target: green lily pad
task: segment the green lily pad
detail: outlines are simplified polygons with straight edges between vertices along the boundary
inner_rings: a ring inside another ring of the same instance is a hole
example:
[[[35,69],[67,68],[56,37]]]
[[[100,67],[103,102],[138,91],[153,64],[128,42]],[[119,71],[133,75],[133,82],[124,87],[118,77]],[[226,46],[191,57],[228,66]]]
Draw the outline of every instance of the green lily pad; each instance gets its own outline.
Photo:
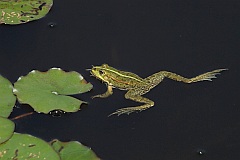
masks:
[[[10,114],[11,113],[16,101],[16,98],[13,93],[13,87],[10,81],[5,78],[1,76],[0,77],[0,116],[4,117],[8,117]]]
[[[66,142],[62,142],[58,140],[54,140],[50,142],[50,143],[55,150],[57,152],[58,152],[61,158],[61,160],[100,160],[93,151],[89,148],[76,141]]]
[[[13,122],[8,119],[1,117],[0,118],[0,144],[8,140],[12,135],[14,131],[15,125]],[[1,153],[0,156],[1,158]]]
[[[35,111],[39,112],[48,113],[53,110],[61,110],[67,112],[75,112],[79,110],[82,103],[87,103],[72,97],[65,95],[70,95],[82,93],[92,90],[92,84],[86,82],[80,74],[74,71],[66,72],[58,68],[52,68],[46,72],[42,72],[35,70],[31,71],[27,76],[20,77],[14,84],[14,93],[17,97],[20,103],[27,104],[33,107]]]
[[[48,13],[51,8],[53,4],[53,0],[0,0],[0,24],[19,24],[26,23],[30,21],[39,19],[43,17]]]
[[[7,141],[4,143],[0,144],[0,159],[6,160],[10,159],[15,160],[23,160],[27,159],[32,160],[60,160],[59,156],[51,146],[46,142],[40,139],[27,134],[24,134],[14,133],[12,137]]]

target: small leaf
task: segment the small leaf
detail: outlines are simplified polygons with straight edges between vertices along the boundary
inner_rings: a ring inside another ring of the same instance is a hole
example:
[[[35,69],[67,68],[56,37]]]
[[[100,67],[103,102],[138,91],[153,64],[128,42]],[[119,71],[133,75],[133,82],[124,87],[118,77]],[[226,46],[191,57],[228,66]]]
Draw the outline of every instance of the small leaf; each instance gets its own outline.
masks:
[[[0,0],[0,24],[4,23],[5,24],[19,24],[26,23],[30,21],[39,19],[43,17],[48,13],[51,8],[53,4],[53,0]]]
[[[8,117],[10,114],[11,113],[16,101],[16,98],[13,93],[13,87],[10,81],[9,81],[5,78],[0,75],[0,116],[4,117]]]
[[[0,144],[0,159],[6,160],[10,159],[15,160],[23,160],[27,159],[32,160],[60,160],[60,157],[48,143],[40,139],[27,134],[24,134],[14,133],[12,137],[7,141],[4,143]]]
[[[57,152],[58,152],[62,160],[100,160],[91,149],[87,147],[76,141],[66,142],[62,142],[58,140],[54,140],[50,142],[52,146],[55,150]]]
[[[79,110],[81,104],[85,102],[79,100],[72,97],[65,95],[71,95],[75,94],[82,93],[92,90],[92,85],[86,82],[80,74],[74,71],[70,72],[66,72],[58,68],[52,68],[46,72],[42,72],[34,70],[27,75],[28,76],[20,77],[14,85],[14,94],[16,94],[18,99],[20,103],[27,104],[33,107],[35,111],[39,112],[48,113],[53,110],[61,110],[67,112],[75,112]]]
[[[0,118],[0,144],[8,140],[12,135],[14,131],[15,125],[13,122],[8,119],[1,117]],[[1,158],[1,153],[0,156]]]

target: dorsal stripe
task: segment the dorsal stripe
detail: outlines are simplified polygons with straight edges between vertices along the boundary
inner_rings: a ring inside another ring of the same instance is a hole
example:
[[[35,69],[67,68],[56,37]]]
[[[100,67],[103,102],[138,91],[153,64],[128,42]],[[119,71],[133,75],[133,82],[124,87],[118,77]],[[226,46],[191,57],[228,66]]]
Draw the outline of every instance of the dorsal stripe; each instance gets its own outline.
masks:
[[[142,82],[142,80],[140,79],[135,78],[135,77],[122,74],[117,71],[116,71],[112,69],[104,68],[100,67],[101,69],[109,71],[114,73],[122,77],[124,77],[136,80],[137,81]]]

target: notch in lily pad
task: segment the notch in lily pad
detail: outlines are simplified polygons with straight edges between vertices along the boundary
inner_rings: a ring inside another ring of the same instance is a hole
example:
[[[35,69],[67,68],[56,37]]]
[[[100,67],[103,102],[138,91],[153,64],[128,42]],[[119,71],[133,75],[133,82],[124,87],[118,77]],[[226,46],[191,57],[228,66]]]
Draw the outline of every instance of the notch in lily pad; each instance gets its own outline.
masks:
[[[48,13],[51,8],[53,4],[53,0],[7,0],[0,0],[0,24],[8,24],[13,25],[25,23],[42,18],[43,17]]]
[[[84,93],[90,91],[93,85],[85,81],[82,75],[74,71],[66,72],[59,68],[52,68],[47,71],[43,72],[36,70],[32,71],[25,76],[19,77],[19,79],[14,83],[14,87],[13,91],[17,98],[20,103],[24,104],[28,104],[37,112],[41,112],[46,114],[54,110],[61,110],[65,112],[75,112],[79,110],[82,103],[87,103],[70,96],[69,95]]]

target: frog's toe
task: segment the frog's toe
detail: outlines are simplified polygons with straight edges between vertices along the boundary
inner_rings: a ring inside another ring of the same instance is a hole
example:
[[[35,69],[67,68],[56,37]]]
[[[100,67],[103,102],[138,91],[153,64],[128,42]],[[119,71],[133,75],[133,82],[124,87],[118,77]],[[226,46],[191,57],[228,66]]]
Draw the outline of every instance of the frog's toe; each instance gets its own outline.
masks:
[[[220,72],[227,70],[229,69],[216,69],[218,70],[213,70],[213,71],[202,74],[196,77],[190,79],[189,83],[201,81],[212,81],[212,79],[217,78],[216,75],[221,74]]]
[[[101,95],[96,95],[91,97],[92,99],[97,98],[101,98]]]
[[[137,111],[129,108],[122,108],[124,109],[119,109],[116,111],[110,114],[108,117],[114,115],[118,115],[119,116],[123,114],[128,114],[129,116],[129,114],[134,112]]]
[[[118,116],[122,114],[124,114],[120,111],[118,110],[114,112],[107,116],[109,117],[113,115],[117,115]]]
[[[97,98],[96,94],[95,96],[91,96],[91,99]]]

